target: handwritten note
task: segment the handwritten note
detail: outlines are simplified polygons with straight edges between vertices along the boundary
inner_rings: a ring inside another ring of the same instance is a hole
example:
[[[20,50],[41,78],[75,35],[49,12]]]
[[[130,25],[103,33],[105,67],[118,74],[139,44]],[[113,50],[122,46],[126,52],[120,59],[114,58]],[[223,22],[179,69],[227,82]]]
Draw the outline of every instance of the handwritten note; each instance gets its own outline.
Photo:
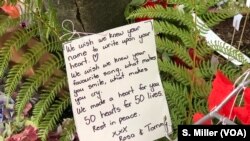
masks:
[[[65,43],[64,44],[64,54],[71,97],[74,117],[76,123],[77,131],[81,141],[152,141],[172,132],[170,116],[168,107],[160,78],[158,69],[156,48],[153,25],[153,20],[136,23],[113,29],[98,34],[87,36]]]

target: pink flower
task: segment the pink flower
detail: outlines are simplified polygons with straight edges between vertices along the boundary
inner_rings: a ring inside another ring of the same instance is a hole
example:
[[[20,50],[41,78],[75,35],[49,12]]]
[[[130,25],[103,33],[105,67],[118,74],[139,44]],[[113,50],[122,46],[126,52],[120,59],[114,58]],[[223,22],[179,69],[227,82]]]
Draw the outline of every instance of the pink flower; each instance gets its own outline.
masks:
[[[38,130],[32,126],[27,126],[21,133],[17,134],[15,134],[9,137],[6,141],[40,141],[37,135],[37,132]]]

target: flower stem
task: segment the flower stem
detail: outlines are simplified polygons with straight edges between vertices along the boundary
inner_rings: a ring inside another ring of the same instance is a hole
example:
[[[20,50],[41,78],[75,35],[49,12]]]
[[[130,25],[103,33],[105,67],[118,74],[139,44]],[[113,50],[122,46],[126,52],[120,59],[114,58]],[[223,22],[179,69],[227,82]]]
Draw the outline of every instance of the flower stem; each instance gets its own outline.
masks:
[[[249,13],[247,13],[246,16],[243,27],[240,38],[237,49],[240,49],[241,44],[243,37],[246,25],[248,19]]]

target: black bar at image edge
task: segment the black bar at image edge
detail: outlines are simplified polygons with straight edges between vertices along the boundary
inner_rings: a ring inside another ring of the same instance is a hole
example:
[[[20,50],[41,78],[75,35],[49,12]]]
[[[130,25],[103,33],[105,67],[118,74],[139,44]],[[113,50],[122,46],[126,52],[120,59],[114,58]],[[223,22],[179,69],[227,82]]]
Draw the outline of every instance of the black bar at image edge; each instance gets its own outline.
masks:
[[[203,139],[207,140],[220,141],[236,140],[239,141],[250,141],[250,125],[179,125],[178,128],[178,141],[199,141]]]

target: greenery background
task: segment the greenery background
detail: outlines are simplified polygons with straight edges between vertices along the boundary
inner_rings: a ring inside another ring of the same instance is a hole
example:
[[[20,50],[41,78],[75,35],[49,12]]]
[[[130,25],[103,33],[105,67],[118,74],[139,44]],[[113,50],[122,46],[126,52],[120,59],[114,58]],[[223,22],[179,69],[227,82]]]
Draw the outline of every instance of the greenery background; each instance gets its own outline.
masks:
[[[198,112],[207,113],[207,98],[210,92],[214,75],[217,70],[221,70],[233,81],[249,67],[245,60],[233,50],[223,50],[224,53],[243,63],[241,66],[236,66],[230,62],[221,57],[217,52],[223,45],[214,44],[215,50],[211,49],[200,35],[198,30],[191,15],[194,12],[205,21],[208,27],[212,28],[227,19],[232,17],[238,13],[243,13],[245,17],[248,17],[249,9],[245,7],[244,1],[229,1],[220,7],[217,8],[218,0],[162,0],[169,5],[165,8],[159,3],[152,7],[144,7],[145,0],[122,0],[118,1],[110,0],[83,1],[71,0],[60,1],[56,0],[51,1],[36,0],[38,1],[27,0],[21,4],[25,4],[26,10],[20,18],[14,19],[4,14],[0,15],[0,34],[1,38],[0,51],[0,71],[2,90],[8,98],[15,100],[15,105],[7,103],[3,106],[9,111],[14,108],[14,116],[5,117],[5,121],[2,124],[2,129],[1,135],[2,139],[7,138],[22,131],[30,124],[38,129],[38,135],[41,140],[51,140],[50,135],[58,126],[62,126],[62,131],[56,138],[67,141],[72,139],[72,137],[76,140],[75,128],[70,105],[70,101],[61,44],[68,38],[61,39],[60,36],[65,33],[61,26],[62,20],[69,19],[73,21],[77,30],[83,32],[98,32],[125,24],[134,22],[139,18],[153,18],[156,35],[159,69],[169,105],[174,131],[171,137],[176,138],[178,125],[183,124],[193,124],[192,117],[194,113]],[[178,6],[184,4],[184,13],[178,10]],[[30,103],[33,107],[26,113],[24,112]],[[20,22],[26,23],[27,27],[20,27]],[[18,0],[9,0],[14,5]],[[211,8],[215,8],[215,12],[211,12]],[[217,57],[216,62],[211,58]]]

